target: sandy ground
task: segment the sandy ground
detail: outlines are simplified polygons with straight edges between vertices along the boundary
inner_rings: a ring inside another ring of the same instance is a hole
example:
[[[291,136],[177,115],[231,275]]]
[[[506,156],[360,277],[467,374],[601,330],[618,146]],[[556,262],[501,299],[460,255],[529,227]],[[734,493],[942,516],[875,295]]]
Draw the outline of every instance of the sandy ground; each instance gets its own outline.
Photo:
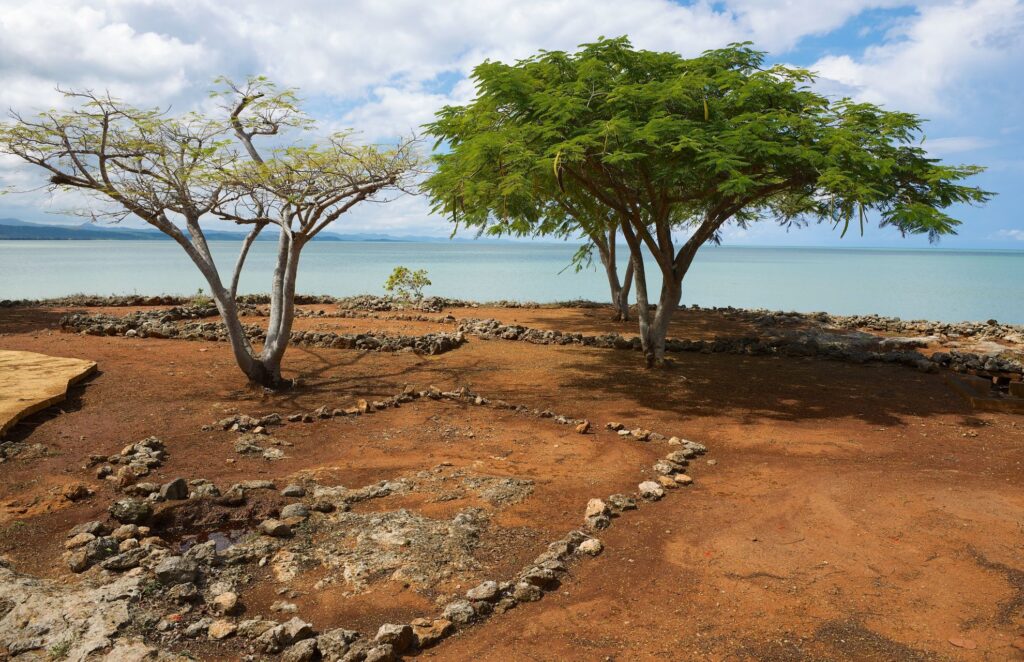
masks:
[[[0,550],[19,571],[76,582],[60,561],[61,543],[69,527],[102,514],[114,493],[82,467],[90,453],[114,453],[127,443],[155,434],[167,443],[170,458],[157,477],[205,477],[222,484],[259,476],[283,481],[301,471],[331,471],[338,482],[357,485],[450,461],[479,471],[530,476],[539,486],[533,497],[497,515],[498,529],[512,532],[479,572],[498,572],[530,558],[561,532],[576,525],[587,498],[634,486],[659,450],[606,432],[580,436],[552,424],[415,406],[379,414],[350,430],[339,420],[289,428],[289,458],[272,464],[231,459],[231,433],[200,429],[228,412],[285,414],[394,394],[406,384],[468,387],[485,395],[590,420],[599,426],[612,419],[700,441],[711,449],[692,469],[695,486],[621,518],[602,537],[605,553],[578,565],[558,592],[485,622],[420,655],[438,660],[625,660],[648,659],[784,660],[1024,659],[1024,417],[971,411],[939,376],[888,365],[852,365],[814,359],[685,354],[671,371],[646,372],[635,353],[475,339],[438,358],[292,347],[286,356],[287,373],[304,381],[296,391],[270,396],[246,388],[224,344],[80,336],[56,332],[59,310],[0,310],[0,347],[98,361],[100,373],[72,390],[68,402],[19,423],[8,436],[26,450],[0,466]],[[427,593],[385,585],[353,600],[309,590],[300,600],[300,615],[317,624],[347,623],[368,631],[383,619],[413,616],[432,604]],[[493,317],[537,327],[589,332],[633,329],[608,321],[605,310],[470,310],[451,311],[455,317]],[[450,328],[441,323],[345,319],[303,319],[299,328],[413,333]],[[695,339],[746,332],[743,323],[713,313],[682,312],[670,335]],[[60,496],[65,485],[84,481],[97,488],[94,498],[72,503]],[[437,505],[414,499],[374,508],[406,507],[433,517],[445,515]],[[258,589],[248,599],[262,605]]]

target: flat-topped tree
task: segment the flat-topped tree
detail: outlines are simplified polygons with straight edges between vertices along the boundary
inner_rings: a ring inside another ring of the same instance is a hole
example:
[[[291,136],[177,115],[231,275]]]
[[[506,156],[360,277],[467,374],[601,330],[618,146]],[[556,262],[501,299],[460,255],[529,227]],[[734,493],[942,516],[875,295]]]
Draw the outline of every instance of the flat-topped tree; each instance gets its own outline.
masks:
[[[943,212],[954,203],[984,203],[992,194],[959,182],[983,170],[976,166],[949,166],[929,157],[919,143],[922,121],[916,116],[846,99],[831,100],[807,87],[814,79],[809,71],[777,65],[765,68],[763,54],[740,43],[687,59],[675,53],[634,50],[625,37],[584,45],[575,53],[545,52],[512,65],[486,61],[473,71],[478,95],[469,105],[444,108],[428,131],[450,145],[450,152],[437,156],[438,171],[427,183],[437,208],[458,221],[480,225],[494,218],[541,227],[545,214],[567,201],[593,204],[617,222],[632,253],[641,340],[648,365],[663,364],[668,324],[681,299],[683,281],[700,246],[719,240],[722,227],[768,219],[798,228],[808,221],[831,222],[845,234],[852,222],[862,228],[869,217],[906,234],[927,234],[931,239],[954,232],[959,222]],[[648,250],[663,280],[656,311],[651,315],[642,250]]]
[[[288,385],[281,375],[281,361],[289,341],[294,313],[294,294],[301,250],[311,239],[355,205],[403,187],[418,160],[411,142],[384,147],[355,144],[347,133],[337,134],[313,143],[315,125],[299,111],[293,91],[277,89],[263,78],[254,78],[239,86],[227,81],[218,95],[227,101],[224,116],[211,118],[193,114],[177,116],[132,107],[111,97],[87,92],[68,92],[74,107],[67,111],[52,110],[30,118],[17,114],[0,129],[0,150],[47,170],[51,187],[81,190],[105,204],[88,215],[119,221],[134,215],[176,240],[203,275],[222,318],[239,368],[255,383],[274,388]],[[258,352],[248,340],[239,318],[235,297],[239,276],[250,246],[263,229],[274,225],[278,233],[278,250],[272,278],[269,325],[262,348]],[[229,284],[225,282],[212,256],[201,222],[210,219],[252,227],[243,244]],[[287,131],[292,130],[302,142],[261,151],[254,140]]]

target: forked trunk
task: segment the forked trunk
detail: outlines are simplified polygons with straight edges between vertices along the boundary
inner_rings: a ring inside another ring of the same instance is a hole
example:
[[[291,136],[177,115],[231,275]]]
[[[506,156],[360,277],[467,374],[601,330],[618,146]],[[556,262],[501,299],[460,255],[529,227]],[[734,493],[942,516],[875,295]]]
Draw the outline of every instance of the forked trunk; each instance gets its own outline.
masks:
[[[632,283],[633,273],[632,259],[628,262],[625,276],[621,283],[618,276],[617,267],[613,250],[608,252],[599,250],[602,263],[605,269],[610,289],[615,321],[629,321],[629,294]]]

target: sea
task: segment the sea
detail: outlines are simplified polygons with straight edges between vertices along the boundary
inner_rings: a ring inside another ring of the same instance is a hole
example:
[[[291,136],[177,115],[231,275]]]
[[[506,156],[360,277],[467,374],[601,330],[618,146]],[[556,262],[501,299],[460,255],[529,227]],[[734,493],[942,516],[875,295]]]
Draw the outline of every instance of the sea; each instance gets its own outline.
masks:
[[[1024,322],[1024,251],[974,250],[707,246],[701,249],[683,285],[683,304],[842,314],[878,314],[916,320]],[[549,302],[584,299],[604,302],[608,297],[607,279],[597,263],[578,272],[569,264],[577,245],[566,243],[508,242],[380,242],[313,242],[303,250],[297,286],[298,292],[339,296],[368,293],[384,294],[383,285],[395,265],[426,270],[432,283],[426,294],[482,301],[507,300]],[[207,285],[179,246],[169,241],[99,241],[0,241],[0,300],[56,297],[72,294],[193,294]],[[276,249],[274,241],[253,244],[239,287],[245,293],[268,292]],[[237,255],[238,242],[212,242],[212,251],[223,273],[229,274]],[[660,280],[653,261],[648,267],[650,293],[655,301]]]

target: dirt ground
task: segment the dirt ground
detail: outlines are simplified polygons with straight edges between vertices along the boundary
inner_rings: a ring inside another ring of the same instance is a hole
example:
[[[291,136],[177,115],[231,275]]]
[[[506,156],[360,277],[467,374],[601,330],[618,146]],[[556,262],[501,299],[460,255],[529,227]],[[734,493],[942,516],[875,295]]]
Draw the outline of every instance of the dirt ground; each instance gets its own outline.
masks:
[[[882,364],[856,365],[816,359],[682,353],[671,370],[647,372],[634,352],[471,339],[462,347],[437,357],[292,347],[285,358],[287,374],[302,379],[300,388],[272,396],[247,388],[225,344],[64,334],[56,330],[60,309],[0,309],[0,347],[94,360],[99,374],[72,389],[67,402],[23,421],[7,435],[22,451],[0,465],[0,551],[18,571],[68,582],[79,581],[61,562],[62,542],[71,526],[103,515],[115,492],[85,468],[89,454],[116,454],[124,445],[155,434],[166,443],[169,457],[152,480],[206,478],[221,484],[268,477],[281,487],[297,476],[316,475],[322,482],[358,486],[432,469],[442,463],[483,476],[513,476],[534,482],[534,492],[520,502],[492,508],[469,493],[445,502],[418,493],[361,504],[354,512],[404,508],[429,518],[446,518],[467,505],[489,509],[493,535],[481,549],[477,566],[434,590],[451,594],[524,565],[554,539],[580,524],[587,498],[634,489],[663,450],[602,429],[609,420],[702,442],[710,451],[690,468],[696,484],[621,517],[601,535],[605,552],[577,564],[558,591],[466,630],[419,656],[439,660],[807,660],[1024,659],[1024,416],[972,411],[939,376]],[[279,434],[292,444],[278,462],[240,457],[233,448],[235,433],[201,428],[231,413],[283,415],[393,395],[407,385],[459,388],[594,422],[595,433],[579,436],[567,425],[453,404],[421,402],[366,417],[287,425]],[[314,573],[298,579],[298,615],[322,628],[341,624],[372,633],[382,621],[415,617],[436,608],[433,592],[384,581],[357,595],[313,588]],[[444,313],[568,331],[632,333],[601,309],[458,309]],[[348,332],[381,329],[403,334],[452,329],[451,323],[305,317],[297,327]],[[743,323],[718,313],[682,311],[669,335],[693,339],[750,332]],[[259,584],[241,598],[263,615],[277,596],[269,584]],[[95,488],[95,496],[71,503],[60,494],[77,481]],[[192,654],[213,659],[216,649],[199,647]]]

